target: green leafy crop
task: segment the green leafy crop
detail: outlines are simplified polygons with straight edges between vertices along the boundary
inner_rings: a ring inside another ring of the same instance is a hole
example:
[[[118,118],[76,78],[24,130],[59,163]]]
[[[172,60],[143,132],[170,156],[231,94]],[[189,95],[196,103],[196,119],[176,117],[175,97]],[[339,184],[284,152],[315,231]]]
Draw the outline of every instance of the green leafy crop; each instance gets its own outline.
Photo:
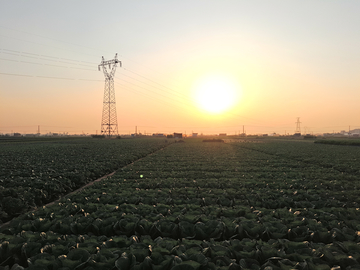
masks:
[[[360,208],[358,172],[360,165],[354,161],[360,158],[360,153],[357,149],[345,150],[339,146],[316,144],[306,141],[262,140],[262,143],[241,141],[220,143],[204,143],[199,139],[186,139],[184,143],[172,144],[120,169],[112,176],[67,197],[54,204],[20,216],[0,229],[0,269],[15,267],[30,269],[137,269],[141,270],[218,269],[360,269]]]

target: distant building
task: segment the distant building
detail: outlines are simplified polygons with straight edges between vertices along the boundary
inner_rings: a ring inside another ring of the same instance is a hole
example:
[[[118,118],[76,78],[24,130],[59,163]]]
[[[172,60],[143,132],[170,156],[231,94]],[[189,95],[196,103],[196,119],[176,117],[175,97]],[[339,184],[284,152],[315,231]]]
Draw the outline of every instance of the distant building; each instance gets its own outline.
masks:
[[[13,136],[16,137],[21,137],[21,134],[19,133],[14,133]]]
[[[192,137],[197,137],[198,133],[192,133]]]
[[[182,133],[173,133],[173,137],[176,138],[182,138],[182,136],[183,138]]]
[[[153,133],[152,136],[155,137],[163,137],[166,136],[162,133]]]
[[[228,135],[225,133],[220,133],[219,136],[222,137],[226,137]]]

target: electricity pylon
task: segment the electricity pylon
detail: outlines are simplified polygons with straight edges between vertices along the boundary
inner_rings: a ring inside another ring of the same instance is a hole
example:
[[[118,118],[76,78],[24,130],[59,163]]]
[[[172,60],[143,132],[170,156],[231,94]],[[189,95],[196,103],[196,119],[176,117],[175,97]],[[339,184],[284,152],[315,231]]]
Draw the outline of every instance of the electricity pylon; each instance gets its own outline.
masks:
[[[301,133],[300,122],[301,124],[300,119],[300,117],[297,117],[296,128],[295,134],[296,133],[300,134]]]
[[[105,61],[104,57],[102,57],[101,64],[97,66],[100,72],[100,67],[102,67],[105,78],[105,84],[103,102],[103,106],[101,128],[101,135],[108,135],[106,136],[118,135],[118,126],[117,121],[116,106],[114,84],[114,79],[113,79],[116,69],[117,64],[118,62],[121,68],[121,62],[117,58],[117,52],[115,58],[111,60]],[[109,68],[109,73],[107,70],[107,65]]]

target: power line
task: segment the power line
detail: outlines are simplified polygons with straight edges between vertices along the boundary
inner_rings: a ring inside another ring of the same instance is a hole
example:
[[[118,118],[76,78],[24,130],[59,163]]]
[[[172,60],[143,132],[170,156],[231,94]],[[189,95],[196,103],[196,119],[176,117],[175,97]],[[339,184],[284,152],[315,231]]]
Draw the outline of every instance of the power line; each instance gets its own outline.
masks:
[[[152,99],[155,100],[162,102],[162,104],[173,107],[175,106],[181,108],[177,103],[174,104],[167,101],[162,100],[158,98],[153,97],[155,96],[148,95],[145,93],[134,89],[130,87],[120,83],[114,82],[118,85],[122,86],[122,90],[123,89],[140,94]],[[290,127],[291,125],[292,124],[287,124],[288,126],[281,125],[279,126],[274,126],[254,125],[248,124],[245,126],[255,128],[265,128],[269,129],[286,127]],[[236,126],[226,126],[206,127],[200,127],[203,128],[217,128],[215,127],[224,128],[231,128],[238,127],[238,125],[234,125]],[[195,127],[181,127],[182,128],[197,128]],[[164,128],[168,128],[170,127],[166,127]],[[176,127],[176,128],[180,128],[180,127]]]
[[[0,51],[0,53],[21,57],[24,57],[33,59],[42,60],[50,62],[63,63],[71,65],[75,65],[83,67],[89,67],[93,68],[93,65],[85,64],[83,64],[83,61],[67,59],[67,61],[61,61],[66,59],[63,58],[53,57],[49,56],[39,55],[37,57],[35,53],[34,55],[36,56],[23,55],[26,54],[30,54],[28,53],[21,52],[19,51],[15,51],[18,53],[9,53],[5,51],[11,51],[6,49],[1,49],[3,52]],[[2,59],[4,60],[20,62],[24,62],[26,61],[7,59]],[[44,57],[53,58],[55,59],[49,59],[41,58]],[[28,62],[28,63],[39,64],[39,63],[32,62]],[[78,62],[76,63],[66,62],[69,61]],[[63,66],[58,66],[61,67],[65,67]],[[41,56],[43,56],[42,57],[38,57]],[[91,62],[86,62],[89,63]],[[70,67],[73,68],[75,67]]]
[[[42,57],[52,58],[54,59],[71,61],[80,63],[95,64],[97,63],[84,61],[70,59],[68,58],[64,58],[51,56],[40,54],[36,54],[22,51],[12,50],[2,48],[1,50],[6,51],[12,52],[13,53],[4,52],[2,53],[19,56],[19,54],[26,54],[29,56],[23,55],[21,56],[32,58],[37,58],[49,61],[51,61],[52,60],[41,58],[39,58],[39,56]],[[71,63],[69,64],[73,64],[75,63]],[[87,65],[85,66],[89,66],[91,65]],[[69,62],[64,62],[67,63]]]
[[[125,74],[122,74],[122,75],[132,79],[136,81],[144,84],[151,87],[159,90],[168,94],[168,91],[161,89],[155,86],[149,84],[138,79],[137,79]],[[183,97],[179,96],[176,97],[184,99]],[[187,98],[187,100],[191,101],[193,100],[191,100]]]
[[[148,91],[164,97],[168,99],[170,99],[177,103],[179,103],[178,101],[172,98],[156,92],[147,88],[140,86],[128,81],[121,79],[117,77],[114,77],[120,80],[131,84],[137,87],[144,89]],[[184,105],[189,106],[189,104],[185,104],[183,103]],[[180,103],[182,103],[181,101]]]
[[[52,40],[63,43],[68,44],[85,48],[98,51],[99,52],[102,50],[92,48],[90,47],[85,46],[76,44],[75,43],[67,42],[60,40],[52,38],[47,37],[42,35],[37,34],[28,32],[21,30],[11,28],[2,26],[0,25],[1,28],[8,29],[8,30],[20,32],[25,33],[31,35],[37,36],[42,38]]]
[[[73,50],[63,49],[65,48],[48,45],[46,45],[39,43],[30,41],[22,39],[11,37],[3,35],[0,34],[0,36],[7,38],[9,38],[21,41],[30,43],[42,46],[45,46],[61,50],[66,51],[74,52]],[[81,54],[90,56],[94,56],[95,55],[84,53],[80,53]],[[76,52],[78,53],[80,52]]]
[[[135,89],[126,85],[115,82],[115,84],[122,86],[121,90],[122,89],[124,89],[129,91],[132,92],[142,95],[146,97],[154,100],[159,101],[163,104],[167,106],[175,107],[174,106],[174,104],[160,99],[155,97],[156,96],[148,95],[145,93]],[[182,108],[177,105],[176,103],[175,106],[180,107],[178,108]]]
[[[193,103],[195,101],[188,97],[172,89],[154,81],[153,80],[148,78],[133,71],[131,71],[125,68],[123,68],[123,69],[132,73],[140,77],[157,84],[169,90],[174,93],[179,97],[185,100],[189,101]],[[250,120],[253,121],[259,122],[263,122],[265,121],[258,120],[251,118],[247,117],[232,113],[233,112],[225,112],[223,113],[232,116]],[[145,84],[154,88],[162,91],[168,93],[166,90],[160,89],[160,88],[141,81],[137,79],[135,79],[135,80]],[[130,78],[134,79],[133,77],[123,74],[124,75]],[[179,96],[179,94],[181,95],[183,96]],[[193,107],[195,107],[194,104]]]
[[[175,104],[167,101],[162,100],[158,98],[153,97],[155,96],[147,95],[147,94],[143,92],[130,87],[126,85],[115,82],[117,84],[123,86],[125,86],[125,88],[133,92],[135,91],[135,93],[139,93],[142,95],[144,95],[149,98],[160,101],[164,104],[173,107],[175,106],[182,109],[179,105],[179,102],[175,100],[172,99],[173,101],[177,102]],[[125,80],[122,80],[117,77],[114,77],[120,80],[131,84],[135,86],[151,92],[157,94],[156,92],[143,87],[137,85],[133,83],[129,82]],[[167,96],[160,94],[162,96],[168,99],[171,99]],[[189,106],[191,105],[180,102],[181,103],[184,105]],[[196,107],[194,106],[192,106],[192,107]]]
[[[184,103],[183,101],[175,100],[172,98],[165,95],[152,90],[150,90],[147,88],[142,87],[135,84],[119,78],[117,76],[116,78],[118,79],[132,84],[138,87],[142,88],[146,90],[162,96],[168,99],[170,99],[176,102],[176,103],[180,103],[186,106],[190,106],[192,109],[195,108],[204,112],[206,111],[197,107],[193,104]],[[235,117],[246,119],[253,121],[259,122],[263,122],[265,121],[258,120],[232,113],[233,112],[224,112],[223,114],[230,116]],[[123,75],[142,83],[143,83],[153,88],[163,91],[165,91],[165,90],[158,88],[160,87],[153,86],[127,75],[123,74],[121,75]],[[189,101],[193,102],[193,100],[186,98]],[[169,90],[173,91],[172,89],[167,87]],[[185,98],[179,97],[183,99]],[[168,92],[165,93],[169,94]],[[142,77],[146,78],[143,76],[142,76]]]
[[[19,60],[15,60],[0,58],[0,60],[16,62],[19,62],[29,64],[43,65],[46,66],[57,67],[69,69],[88,70],[86,71],[97,71],[94,69],[90,69],[74,67],[62,66],[50,64],[46,64],[33,62]]]
[[[0,75],[17,76],[27,77],[40,78],[52,79],[69,80],[75,80],[92,81],[100,81],[102,82],[104,80],[85,79],[73,78],[64,78],[60,77],[44,76],[28,75],[24,74],[10,73],[1,73],[0,71]]]
[[[179,95],[184,97],[180,97],[191,101],[192,101],[194,100],[190,99],[185,95],[168,87],[161,84],[157,82],[153,81],[153,80],[146,77],[137,73],[126,68],[122,68],[125,70],[134,74],[138,76],[154,83],[171,91],[178,94]]]

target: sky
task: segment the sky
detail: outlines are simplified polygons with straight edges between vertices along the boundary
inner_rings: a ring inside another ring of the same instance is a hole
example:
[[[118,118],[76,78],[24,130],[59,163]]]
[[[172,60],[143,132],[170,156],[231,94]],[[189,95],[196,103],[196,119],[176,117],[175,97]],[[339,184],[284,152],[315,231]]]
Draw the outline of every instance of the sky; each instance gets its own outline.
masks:
[[[132,1],[14,1],[0,0],[0,133],[36,133],[40,125],[40,133],[100,134],[105,78],[103,72],[98,70],[103,55],[106,60],[114,59],[116,52],[123,66],[116,69],[114,80],[119,134],[138,133],[168,133],[172,132],[214,134],[220,133],[235,134],[245,130],[247,134],[276,133],[283,134],[295,132],[297,118],[300,117],[302,133],[321,133],[360,128],[360,30],[360,1],[307,0],[300,1],[256,0],[252,1],[234,0]],[[227,102],[223,111],[215,111],[224,98]]]

